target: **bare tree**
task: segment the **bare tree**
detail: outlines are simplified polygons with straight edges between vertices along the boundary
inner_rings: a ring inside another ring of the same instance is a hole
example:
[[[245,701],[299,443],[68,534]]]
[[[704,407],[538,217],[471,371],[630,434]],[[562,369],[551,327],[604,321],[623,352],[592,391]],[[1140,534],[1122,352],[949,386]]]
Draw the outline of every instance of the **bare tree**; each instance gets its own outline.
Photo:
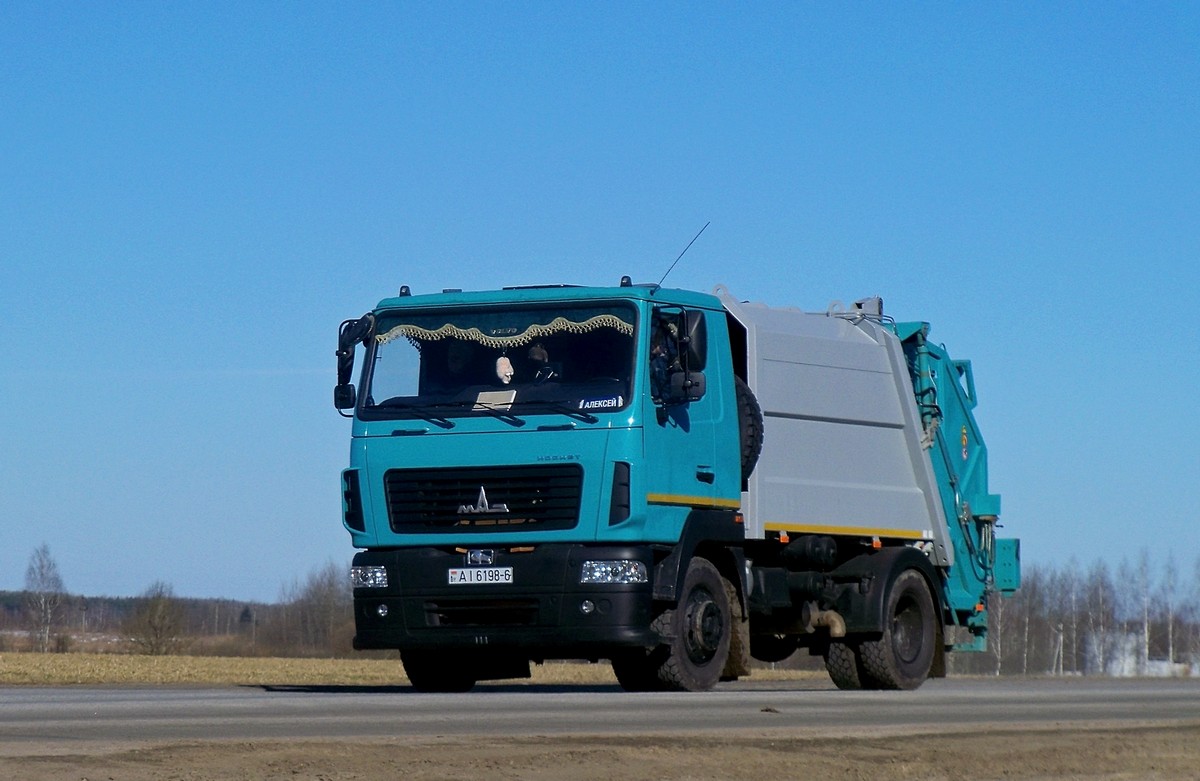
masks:
[[[1045,582],[1048,578],[1047,571],[1039,567],[1030,570],[1027,577],[1023,577],[1021,587],[1016,596],[1015,602],[1019,605],[1020,645],[1020,674],[1027,675],[1030,669],[1030,656],[1038,651],[1036,640],[1031,632],[1044,618],[1047,612],[1046,607]]]
[[[353,617],[352,594],[346,567],[330,562],[311,572],[303,583],[295,582],[281,591],[279,608],[273,612],[269,624],[263,627],[264,641],[278,652],[288,655],[317,656],[333,656],[350,651],[353,634]]]
[[[1002,670],[1009,632],[1006,626],[1005,617],[1006,599],[998,592],[992,592],[988,594],[989,624],[988,640],[989,650],[993,653],[994,663],[993,675],[999,676]]]
[[[1142,548],[1139,554],[1135,572],[1141,634],[1138,664],[1138,671],[1139,675],[1145,675],[1149,668],[1152,591],[1152,582],[1149,554],[1146,549]]]
[[[1069,639],[1071,650],[1070,656],[1071,662],[1070,671],[1077,674],[1080,670],[1080,662],[1078,630],[1079,626],[1079,598],[1082,578],[1077,560],[1073,556],[1067,565],[1065,591],[1066,603],[1064,607],[1067,614],[1066,624],[1069,629]]]
[[[1085,624],[1088,642],[1088,662],[1085,666],[1085,673],[1105,674],[1113,657],[1116,645],[1115,628],[1115,591],[1107,564],[1101,560],[1093,564],[1088,574],[1085,599]]]
[[[1184,611],[1190,619],[1188,637],[1185,645],[1189,659],[1194,662],[1200,660],[1200,555],[1194,561],[1192,582],[1187,601]]]
[[[1173,553],[1169,553],[1162,578],[1160,584],[1159,599],[1164,615],[1166,634],[1166,649],[1168,665],[1174,665],[1176,657],[1176,625],[1178,621],[1178,598],[1179,576],[1177,564]]]
[[[124,631],[131,641],[144,653],[152,655],[165,655],[177,652],[183,643],[184,607],[175,596],[172,587],[163,581],[156,581],[143,594],[124,626]]]
[[[330,562],[310,574],[298,599],[300,625],[302,629],[303,643],[317,653],[335,655],[345,632],[339,632],[352,617],[352,594],[346,567]]]
[[[45,653],[51,650],[51,639],[52,631],[57,624],[60,611],[67,597],[62,579],[57,565],[50,553],[48,545],[44,543],[33,552],[27,568],[25,579],[26,604],[32,626],[31,637],[34,650]]]

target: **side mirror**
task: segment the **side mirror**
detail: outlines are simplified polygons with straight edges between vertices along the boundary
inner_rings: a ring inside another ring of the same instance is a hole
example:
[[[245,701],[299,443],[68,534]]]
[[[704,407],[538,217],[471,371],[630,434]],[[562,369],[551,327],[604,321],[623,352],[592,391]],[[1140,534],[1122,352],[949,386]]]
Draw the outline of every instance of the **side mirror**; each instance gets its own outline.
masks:
[[[706,389],[706,382],[705,375],[699,371],[679,371],[671,374],[670,379],[670,392],[672,401],[683,402],[697,401],[704,396]]]
[[[334,391],[334,405],[336,409],[341,410],[351,409],[355,406],[357,401],[355,385],[346,383],[336,385]]]
[[[353,369],[356,343],[365,344],[375,333],[375,319],[373,314],[369,313],[360,318],[343,321],[339,329],[337,355],[337,385],[335,389],[335,405],[338,410],[347,409],[355,406],[356,396],[355,389],[350,380]]]
[[[686,367],[695,372],[701,371],[705,368],[707,351],[706,320],[703,311],[689,310],[685,312],[685,340],[682,346],[686,352]]]

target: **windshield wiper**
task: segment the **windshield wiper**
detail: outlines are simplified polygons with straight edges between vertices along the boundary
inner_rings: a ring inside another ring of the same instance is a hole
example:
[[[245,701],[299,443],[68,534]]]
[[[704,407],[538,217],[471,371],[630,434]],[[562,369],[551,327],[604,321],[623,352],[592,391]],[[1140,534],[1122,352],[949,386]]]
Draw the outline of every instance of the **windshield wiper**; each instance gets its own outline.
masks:
[[[463,405],[470,404],[473,411],[481,411],[515,427],[521,427],[526,425],[526,421],[508,412],[486,402],[475,401],[473,402],[462,402]]]
[[[428,410],[448,405],[442,404],[418,404],[401,401],[397,398],[391,398],[373,406],[377,408],[397,409],[402,410],[443,429],[451,429],[456,425],[446,418],[429,413]]]
[[[525,406],[544,407],[576,420],[591,424],[598,422],[599,418],[592,414],[574,407],[570,406],[566,400],[561,401],[551,400],[528,401]]]
[[[398,409],[445,429],[453,428],[455,424],[445,417],[432,414],[431,410],[444,409],[468,409],[474,412],[481,412],[515,427],[524,427],[527,421],[508,411],[507,404],[501,406],[477,399],[434,402],[422,404],[404,401],[398,396],[384,401],[373,406],[380,409]],[[545,401],[529,402],[530,405],[546,407],[565,415],[589,423],[594,423],[599,420],[593,415],[567,406],[565,402]]]
[[[427,420],[434,422],[430,417],[425,417],[420,410],[439,409],[468,409],[475,412],[482,412],[498,419],[515,427],[520,427],[526,425],[526,421],[489,402],[472,399],[428,403],[423,405],[404,402],[390,404],[386,401],[380,406],[398,407],[410,410]],[[451,425],[442,427],[453,427],[453,423],[445,418],[437,418]]]

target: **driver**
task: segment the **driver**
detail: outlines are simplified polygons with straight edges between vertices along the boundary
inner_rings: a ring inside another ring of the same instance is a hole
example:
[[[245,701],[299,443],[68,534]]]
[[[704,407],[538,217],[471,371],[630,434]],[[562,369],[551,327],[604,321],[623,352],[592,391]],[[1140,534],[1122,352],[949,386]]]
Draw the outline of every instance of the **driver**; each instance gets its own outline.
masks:
[[[548,352],[540,342],[534,344],[530,349],[527,356],[530,367],[534,375],[535,382],[541,383],[557,378],[558,374],[550,363]]]

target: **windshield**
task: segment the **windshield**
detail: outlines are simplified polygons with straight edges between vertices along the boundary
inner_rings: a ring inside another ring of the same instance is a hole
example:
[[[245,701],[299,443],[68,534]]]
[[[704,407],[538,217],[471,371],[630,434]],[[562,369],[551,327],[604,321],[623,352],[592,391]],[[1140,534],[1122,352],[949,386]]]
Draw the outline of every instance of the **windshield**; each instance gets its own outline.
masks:
[[[617,410],[628,405],[633,358],[635,312],[630,306],[567,306],[416,312],[379,315],[373,361],[364,377],[362,413],[367,417],[418,417],[442,419],[458,415],[517,415],[554,411],[588,419],[593,413]]]

